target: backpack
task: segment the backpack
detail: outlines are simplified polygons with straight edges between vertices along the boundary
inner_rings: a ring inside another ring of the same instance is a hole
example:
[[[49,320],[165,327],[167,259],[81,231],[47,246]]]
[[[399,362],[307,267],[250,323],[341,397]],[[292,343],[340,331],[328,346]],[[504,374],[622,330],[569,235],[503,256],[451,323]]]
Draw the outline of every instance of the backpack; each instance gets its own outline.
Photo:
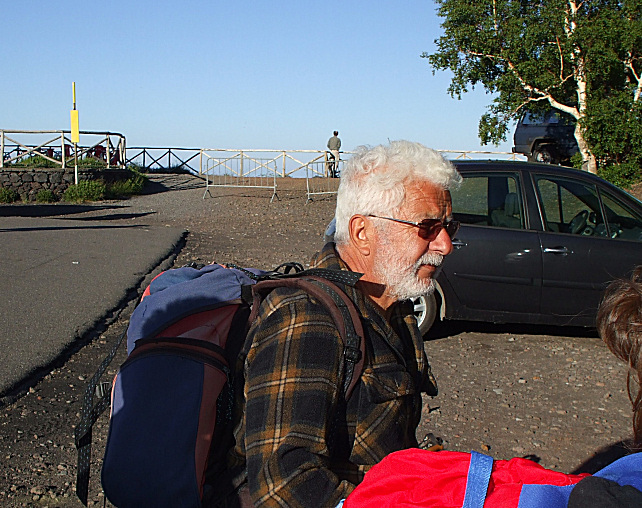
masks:
[[[507,460],[497,460],[477,452],[430,451],[417,449],[409,449],[390,454],[367,472],[362,483],[356,487],[343,503],[343,508],[385,507],[414,508],[566,508],[573,488],[583,479],[592,476],[586,473],[578,474],[567,474],[547,469],[528,459],[518,458]],[[619,459],[593,475],[642,490],[642,453],[636,453]]]
[[[101,476],[103,489],[110,502],[119,507],[201,507],[205,483],[212,481],[212,471],[224,471],[224,456],[233,444],[231,424],[234,398],[234,365],[245,344],[250,324],[256,319],[261,301],[276,287],[289,287],[303,290],[327,308],[344,342],[343,387],[345,398],[349,397],[360,376],[365,356],[362,324],[355,305],[335,283],[353,286],[362,275],[354,272],[320,269],[303,270],[299,264],[282,265],[271,272],[213,264],[201,268],[187,267],[165,271],[153,279],[133,313],[126,333],[128,357],[121,366],[111,385],[99,381],[124,338],[124,334],[106,357],[86,387],[81,418],[75,433],[78,452],[77,494],[83,504],[87,504],[92,426],[111,401],[110,423]]]

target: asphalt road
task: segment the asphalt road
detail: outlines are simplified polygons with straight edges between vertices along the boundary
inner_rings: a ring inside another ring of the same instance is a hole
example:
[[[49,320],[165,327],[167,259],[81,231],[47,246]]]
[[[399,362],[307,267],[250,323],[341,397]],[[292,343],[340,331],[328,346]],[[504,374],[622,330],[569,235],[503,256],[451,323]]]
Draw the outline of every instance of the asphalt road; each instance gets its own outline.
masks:
[[[46,372],[68,353],[80,347],[87,334],[123,305],[129,291],[137,287],[147,274],[179,247],[186,231],[180,228],[123,221],[122,207],[105,205],[0,205],[0,373],[0,399],[18,390],[34,377]],[[89,218],[84,214],[90,208],[101,212]]]

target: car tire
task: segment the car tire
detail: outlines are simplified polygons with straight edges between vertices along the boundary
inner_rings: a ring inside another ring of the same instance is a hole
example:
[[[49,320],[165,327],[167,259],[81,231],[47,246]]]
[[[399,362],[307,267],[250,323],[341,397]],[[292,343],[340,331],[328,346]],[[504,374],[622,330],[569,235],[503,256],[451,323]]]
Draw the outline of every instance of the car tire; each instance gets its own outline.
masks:
[[[437,301],[434,294],[430,294],[428,295],[424,295],[412,300],[414,307],[414,312],[419,329],[422,335],[426,334],[432,326],[435,320],[437,313]]]
[[[558,164],[557,156],[555,150],[551,146],[547,145],[540,145],[535,148],[532,153],[531,157],[529,157],[529,162],[537,162],[549,164]]]

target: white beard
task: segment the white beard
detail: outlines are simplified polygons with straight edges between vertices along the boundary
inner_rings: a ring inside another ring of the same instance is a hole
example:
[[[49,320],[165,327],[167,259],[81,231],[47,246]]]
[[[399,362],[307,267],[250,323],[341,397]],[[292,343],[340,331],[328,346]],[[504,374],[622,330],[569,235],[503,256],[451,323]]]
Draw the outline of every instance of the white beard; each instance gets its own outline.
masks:
[[[418,271],[422,265],[430,265],[438,267],[442,264],[444,255],[428,252],[415,261],[402,257],[404,251],[385,238],[375,260],[374,273],[387,288],[386,293],[399,301],[416,298],[433,292],[435,287],[433,278],[423,279],[419,278]]]

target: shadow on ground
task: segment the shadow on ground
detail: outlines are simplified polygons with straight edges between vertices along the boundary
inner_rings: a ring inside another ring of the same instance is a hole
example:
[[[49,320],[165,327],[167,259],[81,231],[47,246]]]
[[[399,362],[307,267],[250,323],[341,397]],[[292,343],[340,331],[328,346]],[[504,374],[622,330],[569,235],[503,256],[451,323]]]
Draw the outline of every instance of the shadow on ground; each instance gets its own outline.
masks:
[[[498,324],[485,322],[468,321],[446,320],[436,322],[424,337],[424,340],[432,340],[448,338],[463,333],[467,333],[476,332],[480,333],[534,335],[545,335],[563,337],[589,337],[594,338],[598,337],[596,329],[592,328],[579,327],[523,324]]]
[[[113,210],[125,207],[118,205],[72,204],[13,204],[11,205],[0,205],[0,217],[52,217],[66,215],[71,215],[100,210]]]
[[[593,474],[620,458],[624,457],[632,452],[630,441],[620,441],[608,446],[600,449],[595,452],[592,457],[580,465],[571,473],[575,474],[586,473]]]
[[[154,179],[147,181],[141,194],[146,195],[160,193],[175,190],[190,190],[203,188],[204,184],[203,178],[197,175],[190,173],[153,173]]]

